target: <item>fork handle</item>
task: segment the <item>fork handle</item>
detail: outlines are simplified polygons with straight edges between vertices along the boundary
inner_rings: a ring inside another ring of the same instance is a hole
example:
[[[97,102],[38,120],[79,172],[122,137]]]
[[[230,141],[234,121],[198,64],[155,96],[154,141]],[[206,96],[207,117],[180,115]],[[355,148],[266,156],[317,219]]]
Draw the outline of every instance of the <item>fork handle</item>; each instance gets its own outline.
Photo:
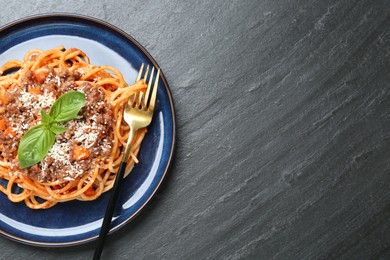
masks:
[[[114,185],[111,191],[109,200],[104,217],[98,240],[96,249],[95,250],[93,259],[96,260],[100,259],[100,258],[104,245],[107,235],[110,229],[110,226],[113,214],[116,204],[115,202],[117,201],[120,191],[120,187],[123,179],[127,164],[127,162],[121,162],[120,165],[117,175],[115,179]]]
[[[105,240],[110,229],[110,226],[113,214],[116,204],[116,202],[119,196],[121,184],[123,180],[124,174],[125,173],[130,150],[131,143],[135,135],[136,129],[131,127],[125,150],[123,154],[122,160],[119,167],[118,172],[116,176],[114,184],[110,194],[109,200],[104,217],[99,236],[96,249],[95,250],[93,260],[99,260],[104,246]]]

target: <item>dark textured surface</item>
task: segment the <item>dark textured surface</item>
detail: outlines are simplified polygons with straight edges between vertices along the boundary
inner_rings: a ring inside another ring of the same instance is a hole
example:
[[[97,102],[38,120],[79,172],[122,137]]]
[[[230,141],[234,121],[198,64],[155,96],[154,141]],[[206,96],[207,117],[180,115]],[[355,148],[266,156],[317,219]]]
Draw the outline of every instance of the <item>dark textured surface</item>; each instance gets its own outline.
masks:
[[[161,191],[145,210],[133,222],[110,237],[103,255],[107,259],[390,259],[390,1],[315,0],[249,1],[198,1],[191,4],[180,1],[96,1],[91,7],[88,1],[1,1],[0,26],[27,15],[56,11],[63,11],[84,14],[105,20],[132,35],[151,53],[163,70],[171,87],[177,110],[177,150],[169,176]],[[71,248],[53,249],[34,248],[0,238],[0,259],[90,259],[93,253],[94,243]]]

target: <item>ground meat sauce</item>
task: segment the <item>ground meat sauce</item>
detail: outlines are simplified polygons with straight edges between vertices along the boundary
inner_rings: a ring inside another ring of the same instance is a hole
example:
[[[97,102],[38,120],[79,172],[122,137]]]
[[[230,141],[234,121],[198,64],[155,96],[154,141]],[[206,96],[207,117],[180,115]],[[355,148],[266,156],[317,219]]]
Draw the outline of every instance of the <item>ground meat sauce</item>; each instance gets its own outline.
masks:
[[[35,76],[33,71],[29,71],[22,80],[22,86],[7,91],[6,96],[9,104],[0,106],[0,117],[6,120],[7,130],[0,131],[0,150],[3,157],[9,160],[14,171],[19,172],[39,181],[45,182],[73,180],[93,169],[100,159],[107,157],[111,151],[113,140],[112,126],[114,122],[111,104],[107,101],[104,94],[98,85],[85,82],[78,86],[75,81],[79,79],[81,75],[77,71],[71,72],[66,70],[56,73],[50,69],[44,78]],[[40,123],[40,113],[42,109],[49,113],[50,108],[56,99],[65,93],[74,90],[83,91],[86,96],[86,101],[77,118],[62,125],[69,129],[56,137],[56,141],[44,160],[35,165],[22,170],[18,168],[19,164],[17,158],[18,145],[23,135],[33,126]],[[76,146],[81,146],[88,149],[89,156],[82,160],[76,160],[73,152]]]

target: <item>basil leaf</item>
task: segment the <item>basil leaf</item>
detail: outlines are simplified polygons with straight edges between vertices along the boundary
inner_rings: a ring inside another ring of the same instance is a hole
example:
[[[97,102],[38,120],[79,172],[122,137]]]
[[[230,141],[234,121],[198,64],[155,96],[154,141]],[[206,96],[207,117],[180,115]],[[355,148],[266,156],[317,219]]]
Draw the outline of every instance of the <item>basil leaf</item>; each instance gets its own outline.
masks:
[[[52,117],[51,117],[43,110],[41,110],[42,122],[42,124],[49,126],[54,122],[52,121],[54,121]]]
[[[69,128],[61,126],[55,123],[53,123],[50,127],[50,129],[53,133],[58,134],[60,134],[66,131]]]
[[[51,148],[55,141],[55,134],[46,126],[41,124],[33,127],[25,133],[21,140],[19,144],[18,151],[18,158],[21,169],[31,166],[41,161],[46,155]]]
[[[53,118],[54,122],[65,122],[70,120],[76,118],[79,112],[84,105],[86,97],[84,93],[79,91],[72,91],[64,94],[59,97],[53,104],[48,115]]]

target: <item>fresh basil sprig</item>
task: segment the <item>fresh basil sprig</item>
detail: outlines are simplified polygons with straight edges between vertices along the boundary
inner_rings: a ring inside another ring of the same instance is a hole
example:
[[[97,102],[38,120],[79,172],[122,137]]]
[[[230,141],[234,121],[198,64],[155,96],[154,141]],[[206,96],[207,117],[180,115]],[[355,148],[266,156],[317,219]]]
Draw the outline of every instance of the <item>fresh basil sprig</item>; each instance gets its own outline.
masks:
[[[54,143],[55,141],[55,135],[46,125],[40,124],[33,127],[27,131],[20,142],[18,150],[18,157],[20,168],[25,168],[31,166],[40,161],[44,158]]]
[[[43,160],[46,155],[54,144],[56,135],[64,132],[68,129],[58,124],[59,123],[63,123],[76,118],[79,112],[84,105],[86,97],[84,93],[79,91],[71,91],[60,96],[53,104],[48,115],[44,110],[41,111],[42,119],[41,123],[29,129],[24,135],[19,143],[18,152],[18,156],[19,164],[21,169],[31,166]]]

